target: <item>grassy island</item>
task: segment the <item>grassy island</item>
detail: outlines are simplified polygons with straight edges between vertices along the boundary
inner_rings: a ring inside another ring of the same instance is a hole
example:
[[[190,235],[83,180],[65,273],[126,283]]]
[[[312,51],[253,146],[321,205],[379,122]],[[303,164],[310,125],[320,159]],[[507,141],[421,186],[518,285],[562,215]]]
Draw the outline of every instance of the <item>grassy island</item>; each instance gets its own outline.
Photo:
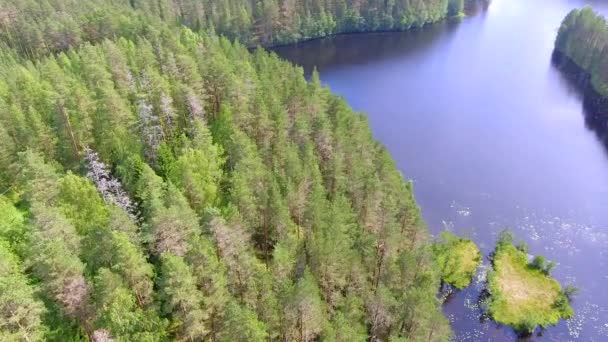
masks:
[[[475,275],[475,273],[482,260],[482,255],[478,247],[471,240],[460,238],[453,234],[448,232],[442,232],[437,242],[432,246],[435,259],[440,268],[443,282],[451,285],[458,289],[462,289],[468,286]]]
[[[555,264],[547,263],[543,257],[537,256],[529,263],[525,246],[515,247],[512,236],[509,232],[502,232],[493,257],[493,269],[488,278],[488,288],[491,296],[488,307],[490,316],[496,321],[514,327],[519,333],[528,334],[532,333],[538,325],[544,327],[557,324],[560,319],[570,318],[573,314],[573,310],[570,305],[570,297],[576,289],[569,287],[563,290],[559,283],[548,274]]]

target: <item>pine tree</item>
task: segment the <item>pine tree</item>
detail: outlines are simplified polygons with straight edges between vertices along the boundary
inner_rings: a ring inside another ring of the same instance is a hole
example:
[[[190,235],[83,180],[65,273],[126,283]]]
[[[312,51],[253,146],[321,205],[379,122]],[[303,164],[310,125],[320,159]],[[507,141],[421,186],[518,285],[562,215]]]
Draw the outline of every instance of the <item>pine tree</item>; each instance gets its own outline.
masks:
[[[46,312],[44,305],[37,295],[37,289],[31,285],[31,281],[26,277],[22,271],[22,266],[18,258],[11,250],[7,242],[0,240],[0,339],[4,341],[18,341],[22,340],[31,341],[42,340],[47,327],[43,326],[42,317]],[[2,220],[6,222],[3,217]]]
[[[209,332],[204,323],[207,317],[201,306],[202,295],[196,286],[196,280],[190,268],[181,257],[169,254],[164,254],[161,258],[161,268],[159,281],[160,295],[163,304],[162,309],[163,313],[171,315],[173,325],[177,332],[175,337],[179,340],[192,340],[203,339]]]

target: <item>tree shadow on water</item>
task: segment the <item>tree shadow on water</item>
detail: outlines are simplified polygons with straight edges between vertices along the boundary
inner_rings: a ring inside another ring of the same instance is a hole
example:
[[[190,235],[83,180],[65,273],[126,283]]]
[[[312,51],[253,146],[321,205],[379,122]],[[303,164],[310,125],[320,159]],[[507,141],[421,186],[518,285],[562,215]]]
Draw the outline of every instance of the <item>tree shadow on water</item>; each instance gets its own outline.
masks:
[[[558,51],[554,51],[552,55],[552,66],[556,68],[567,82],[569,86],[582,101],[582,110],[586,128],[594,132],[597,138],[603,145],[606,153],[608,156],[608,99],[601,96],[592,87],[589,74],[583,70],[569,59]]]
[[[491,0],[466,0],[464,4],[464,12],[465,12],[467,16],[484,15],[486,14],[488,9],[491,2]]]

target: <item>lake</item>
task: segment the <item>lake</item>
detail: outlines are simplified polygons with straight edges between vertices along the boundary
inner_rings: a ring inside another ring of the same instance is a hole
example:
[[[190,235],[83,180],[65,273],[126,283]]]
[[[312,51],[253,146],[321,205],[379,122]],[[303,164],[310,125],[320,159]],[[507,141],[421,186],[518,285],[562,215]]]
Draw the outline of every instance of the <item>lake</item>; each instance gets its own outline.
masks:
[[[406,178],[413,180],[416,197],[432,233],[448,230],[475,240],[486,256],[492,251],[499,232],[506,227],[529,245],[531,254],[542,254],[559,264],[552,274],[564,285],[573,285],[581,289],[573,303],[576,316],[544,331],[533,339],[552,341],[608,341],[608,289],[604,287],[608,279],[608,152],[584,117],[581,93],[550,63],[553,44],[561,20],[572,9],[590,2],[596,10],[608,15],[608,3],[599,1],[559,0],[494,0],[489,6],[471,11],[470,15],[458,22],[450,21],[407,32],[343,35],[273,49],[281,56],[303,67],[308,75],[316,65],[322,81],[357,110],[367,113],[374,136],[387,146]],[[456,333],[456,340],[514,340],[513,331],[481,318],[477,303],[486,270],[482,267],[475,283],[469,288],[450,297],[443,307]]]

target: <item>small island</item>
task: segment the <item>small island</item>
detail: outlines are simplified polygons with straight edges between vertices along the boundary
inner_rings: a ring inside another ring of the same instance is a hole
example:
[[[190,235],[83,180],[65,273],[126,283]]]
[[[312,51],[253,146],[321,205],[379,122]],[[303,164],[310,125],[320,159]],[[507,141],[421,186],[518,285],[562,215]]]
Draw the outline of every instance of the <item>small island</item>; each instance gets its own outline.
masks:
[[[460,290],[466,288],[470,283],[482,261],[482,255],[479,249],[474,242],[468,239],[460,238],[449,232],[442,232],[439,237],[437,242],[432,245],[433,254],[441,272],[441,279],[443,283],[451,285]]]
[[[490,294],[488,309],[490,315],[496,322],[512,326],[518,333],[526,335],[533,333],[537,326],[545,327],[557,324],[560,319],[566,319],[572,317],[574,312],[570,305],[570,300],[576,289],[568,286],[563,290],[559,283],[550,276],[550,272],[555,265],[553,262],[547,262],[543,256],[537,256],[529,263],[526,244],[520,244],[517,248],[513,242],[513,236],[507,231],[501,233],[492,260],[493,270],[488,277],[488,290]]]

